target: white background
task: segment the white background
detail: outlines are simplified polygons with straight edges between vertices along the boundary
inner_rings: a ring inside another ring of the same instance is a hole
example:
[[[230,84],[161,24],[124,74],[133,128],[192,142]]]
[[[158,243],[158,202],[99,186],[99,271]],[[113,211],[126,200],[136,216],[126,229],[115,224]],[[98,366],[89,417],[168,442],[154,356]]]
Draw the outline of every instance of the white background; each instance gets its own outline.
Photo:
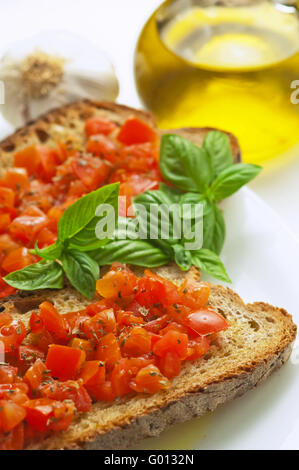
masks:
[[[144,23],[152,11],[163,1],[161,0],[18,0],[0,0],[0,54],[14,41],[30,36],[46,29],[55,29],[66,30],[81,34],[96,43],[107,53],[115,67],[121,88],[118,102],[137,107],[140,105],[134,86],[133,71],[133,59],[134,49],[138,35]],[[299,164],[299,156],[290,162],[283,162],[279,168],[274,169],[266,168],[257,180],[251,184],[251,188],[276,210],[288,226],[299,238],[299,192],[298,188]],[[7,134],[11,129],[0,119],[0,136]]]

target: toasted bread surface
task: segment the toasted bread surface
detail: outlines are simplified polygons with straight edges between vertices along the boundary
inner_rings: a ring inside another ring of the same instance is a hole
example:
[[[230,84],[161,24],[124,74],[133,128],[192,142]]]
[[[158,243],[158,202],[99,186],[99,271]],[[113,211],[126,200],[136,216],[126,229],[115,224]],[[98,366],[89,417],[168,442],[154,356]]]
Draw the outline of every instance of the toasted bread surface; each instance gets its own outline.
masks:
[[[104,116],[109,118],[119,126],[130,116],[134,115],[139,117],[154,127],[156,127],[156,123],[151,114],[144,111],[138,110],[114,103],[98,102],[93,102],[88,100],[84,100],[59,108],[55,109],[44,115],[20,129],[0,143],[0,174],[7,168],[12,166],[14,153],[29,145],[47,145],[50,147],[57,148],[57,141],[60,140],[65,143],[71,143],[73,147],[82,150],[85,138],[84,129],[85,120],[90,117],[99,116]],[[159,131],[162,135],[169,132],[176,133],[193,141],[195,144],[200,145],[210,128],[183,128],[181,129],[165,130]],[[240,161],[241,155],[240,148],[237,140],[231,133],[226,133],[229,137],[235,161]]]
[[[150,396],[146,395],[128,396],[112,404],[104,403],[95,403],[89,413],[80,414],[67,431],[31,446],[30,449],[110,449],[125,448],[144,438],[157,435],[173,423],[181,422],[215,409],[219,405],[244,393],[255,386],[283,364],[289,357],[292,343],[296,335],[296,328],[289,314],[283,310],[261,303],[245,305],[237,294],[220,286],[212,286],[210,304],[230,322],[230,328],[224,332],[219,333],[211,348],[204,357],[196,361],[186,363],[180,376],[174,379],[170,390]],[[0,173],[12,165],[14,153],[24,147],[36,144],[44,144],[56,148],[58,140],[69,142],[81,150],[84,139],[84,122],[90,116],[105,115],[119,125],[129,116],[133,114],[155,126],[152,116],[146,112],[111,103],[96,103],[89,101],[83,101],[54,110],[16,132],[0,144]],[[33,293],[21,293],[8,299],[0,305],[0,311],[6,310],[12,313],[15,318],[21,318],[26,324],[32,311],[44,300],[52,301],[61,313],[78,310],[87,305],[88,301],[70,287],[59,291],[45,291]],[[200,273],[195,269],[191,269],[189,273],[182,273],[174,264],[157,269],[159,274],[180,284],[186,275],[198,278]],[[179,134],[200,145],[209,129],[187,128],[161,132],[161,134],[170,132]],[[240,162],[240,151],[238,143],[234,136],[228,134],[235,160]]]

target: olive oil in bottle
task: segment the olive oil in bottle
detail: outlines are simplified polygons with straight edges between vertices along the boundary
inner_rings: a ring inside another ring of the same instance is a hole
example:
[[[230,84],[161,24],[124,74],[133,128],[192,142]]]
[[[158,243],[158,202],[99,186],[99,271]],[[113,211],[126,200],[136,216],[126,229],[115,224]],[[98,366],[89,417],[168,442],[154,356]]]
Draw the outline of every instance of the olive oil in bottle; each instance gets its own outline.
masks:
[[[135,74],[138,92],[146,107],[153,112],[161,128],[169,128],[193,126],[214,127],[233,132],[239,139],[245,161],[261,163],[283,154],[299,144],[299,104],[291,100],[294,82],[299,80],[299,14],[296,6],[282,4],[269,1],[232,0],[228,3],[215,4],[214,0],[172,0],[164,3],[152,16],[144,27],[137,44],[135,60]]]

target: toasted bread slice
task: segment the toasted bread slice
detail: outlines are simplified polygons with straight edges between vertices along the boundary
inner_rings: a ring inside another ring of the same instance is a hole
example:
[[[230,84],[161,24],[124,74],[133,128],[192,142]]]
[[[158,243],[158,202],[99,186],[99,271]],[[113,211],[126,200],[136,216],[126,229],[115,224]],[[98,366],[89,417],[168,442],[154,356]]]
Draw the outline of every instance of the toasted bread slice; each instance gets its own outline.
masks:
[[[111,404],[102,402],[95,403],[88,413],[80,414],[67,431],[47,439],[38,444],[31,446],[30,449],[120,449],[135,445],[139,440],[158,435],[169,426],[204,414],[215,409],[219,405],[239,396],[256,386],[287,361],[291,351],[291,345],[296,335],[296,328],[290,315],[284,310],[262,303],[245,305],[238,295],[231,290],[220,286],[212,286],[209,304],[228,320],[230,327],[226,331],[219,333],[211,348],[205,356],[195,361],[185,363],[181,375],[174,379],[169,390],[152,395],[127,396]],[[11,313],[17,319],[28,321],[32,310],[44,300],[52,301],[61,313],[83,309],[89,302],[72,289],[68,288],[55,293],[48,291],[23,299],[17,296],[2,304],[2,308]],[[199,279],[199,271],[193,267],[186,275],[173,265],[156,269],[157,273],[179,285],[187,275]]]
[[[231,323],[231,327],[224,332],[219,333],[210,350],[204,357],[196,361],[186,363],[180,376],[174,379],[170,390],[150,396],[142,395],[126,397],[112,404],[104,403],[95,403],[89,413],[80,414],[68,430],[30,447],[32,449],[114,449],[132,446],[140,440],[149,437],[158,435],[170,425],[198,416],[215,409],[218,405],[237,397],[254,387],[282,365],[289,357],[292,343],[296,335],[296,327],[287,311],[262,303],[247,305],[232,291],[219,286],[212,286],[210,304]],[[0,143],[0,174],[13,164],[13,153],[29,145],[44,144],[56,148],[58,139],[82,150],[84,140],[84,121],[90,116],[105,115],[119,125],[130,115],[137,115],[154,126],[154,121],[151,114],[115,104],[82,101],[50,112],[37,120],[21,129]],[[21,293],[8,299],[0,305],[0,311],[8,311],[25,322],[29,319],[31,312],[44,300],[52,301],[61,313],[82,309],[89,302],[71,288],[66,288],[60,291],[46,291],[34,293]],[[192,268],[189,273],[183,273],[173,264],[156,270],[159,274],[180,284],[186,276],[199,277],[199,272]],[[168,132],[177,133],[200,145],[209,129],[186,128],[168,131],[161,131],[161,134]],[[235,160],[240,161],[241,154],[238,143],[234,136],[228,134]]]
[[[51,147],[57,148],[57,141],[68,142],[74,147],[82,151],[85,140],[84,125],[86,119],[95,116],[105,116],[109,118],[119,126],[130,116],[134,114],[154,127],[156,127],[153,117],[149,113],[113,103],[95,102],[84,100],[54,110],[42,116],[35,121],[20,129],[0,143],[0,174],[7,168],[12,166],[14,153],[29,145],[47,145]],[[195,144],[200,145],[210,128],[183,128],[178,129],[158,131],[162,134],[170,132],[176,133],[193,141]],[[237,140],[231,133],[226,133],[229,137],[235,161],[240,161],[241,155],[240,148]]]

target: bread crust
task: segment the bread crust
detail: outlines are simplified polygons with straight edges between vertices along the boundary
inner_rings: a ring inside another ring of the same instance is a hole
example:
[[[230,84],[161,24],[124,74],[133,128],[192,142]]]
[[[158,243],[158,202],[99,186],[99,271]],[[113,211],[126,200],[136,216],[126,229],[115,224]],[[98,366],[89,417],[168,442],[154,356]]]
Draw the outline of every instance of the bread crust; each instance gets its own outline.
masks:
[[[200,416],[222,404],[243,394],[257,385],[286,362],[291,352],[291,346],[296,336],[296,327],[287,311],[263,303],[245,304],[232,290],[217,286],[212,286],[210,304],[230,321],[231,327],[225,332],[219,333],[217,340],[206,356],[185,366],[180,377],[174,379],[170,390],[150,396],[138,396],[126,397],[114,404],[96,403],[91,412],[79,416],[69,429],[63,433],[49,438],[35,445],[31,445],[27,449],[119,449],[128,447],[147,437],[157,436],[170,425]],[[11,166],[14,152],[28,145],[36,144],[57,145],[57,139],[79,139],[83,131],[84,121],[89,117],[102,114],[108,117],[120,126],[128,116],[135,114],[153,126],[156,122],[149,113],[113,103],[97,103],[85,100],[51,111],[8,137],[0,145],[0,170]],[[21,318],[27,322],[31,312],[44,300],[52,300],[59,310],[68,311],[83,308],[88,301],[67,286],[63,291],[46,291],[30,293],[21,293],[8,299],[0,304],[0,311],[6,310],[16,318]],[[188,273],[182,273],[174,264],[156,269],[159,274],[180,284],[187,275],[197,280],[201,274],[193,267]],[[197,144],[201,143],[209,128],[186,128],[169,131],[164,130],[159,133],[177,133],[191,140]],[[240,161],[241,155],[237,139],[228,133],[234,157],[236,162]]]

